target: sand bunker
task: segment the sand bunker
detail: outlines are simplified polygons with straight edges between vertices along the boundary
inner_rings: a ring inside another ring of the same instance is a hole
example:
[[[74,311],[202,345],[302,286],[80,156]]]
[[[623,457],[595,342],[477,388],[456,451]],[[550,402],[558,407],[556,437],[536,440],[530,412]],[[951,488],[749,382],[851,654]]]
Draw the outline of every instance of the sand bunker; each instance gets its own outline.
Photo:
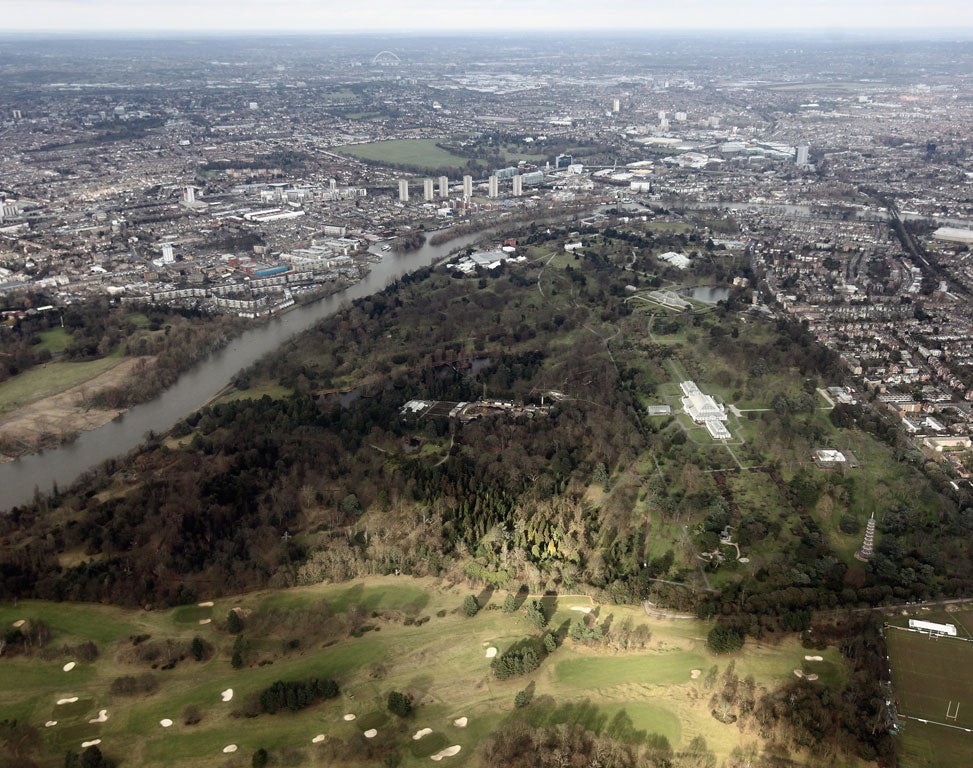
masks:
[[[238,750],[238,746],[235,744],[230,744],[223,748],[223,753],[228,754],[234,753]]]
[[[487,658],[493,658],[497,656],[498,650],[496,647],[487,647],[485,654]]]
[[[813,674],[806,674],[804,678],[810,681],[815,681],[820,677],[816,674],[811,673]]]
[[[698,679],[701,675],[701,670],[699,669],[692,669],[690,673],[691,675],[691,679]]]
[[[807,655],[803,658],[808,661],[823,661],[823,657],[819,655]]]
[[[233,697],[233,688],[229,688],[221,692],[221,698],[223,702],[229,702]]]
[[[160,720],[160,725],[164,728],[168,728],[172,726],[174,721],[168,718],[163,718],[165,719]]]
[[[353,721],[356,719],[356,715],[351,713],[350,713],[343,715],[343,720],[348,721]]]
[[[199,608],[200,607],[213,607],[215,602],[211,601],[205,601],[198,603]]]
[[[587,614],[591,612],[593,608],[582,606],[572,606],[569,610],[580,612]]]
[[[64,705],[74,703],[78,701],[78,696],[71,696],[73,697],[63,698],[58,700],[56,705]]]
[[[428,734],[432,733],[432,729],[427,727],[419,730],[412,736],[413,740],[419,740]]]
[[[63,665],[62,669],[64,670],[62,671],[68,672],[74,669],[76,665],[76,662],[72,661]]]
[[[210,623],[211,623],[212,619],[208,618],[204,618],[206,619],[200,619],[198,623],[201,625],[206,625]]]
[[[364,732],[364,736],[369,739],[373,738],[378,734],[377,729],[372,728]]]
[[[804,672],[800,669],[794,669],[793,672],[796,677],[800,678],[804,677]]]
[[[102,741],[99,739],[93,739],[95,740],[86,741],[81,744],[82,749],[86,749],[86,748],[99,745]]]
[[[108,710],[103,709],[99,711],[98,717],[88,720],[90,724],[107,722],[108,717]]]
[[[58,721],[54,720],[50,720],[45,723],[45,727],[52,727],[57,725]]]
[[[318,734],[311,739],[312,743],[319,743],[323,742],[325,738],[325,734]]]
[[[453,725],[460,728],[465,728],[468,722],[468,718],[464,716],[457,719],[453,721]]]
[[[445,757],[450,757],[458,754],[461,750],[461,745],[453,745],[453,746],[446,748],[435,754],[430,756],[430,759],[437,762],[442,760]]]
[[[21,619],[14,622],[13,622],[12,626],[15,628],[19,628],[25,625],[26,621],[25,619]]]

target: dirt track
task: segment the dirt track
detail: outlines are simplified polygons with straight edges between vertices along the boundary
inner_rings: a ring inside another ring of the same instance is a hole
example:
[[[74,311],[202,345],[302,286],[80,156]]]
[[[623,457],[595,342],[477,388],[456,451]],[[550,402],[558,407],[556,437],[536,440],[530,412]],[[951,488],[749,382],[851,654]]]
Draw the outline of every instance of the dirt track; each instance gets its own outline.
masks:
[[[142,358],[126,358],[110,370],[84,383],[59,394],[39,400],[10,414],[0,422],[0,462],[12,461],[18,455],[34,452],[42,448],[57,445],[71,439],[79,432],[95,429],[112,420],[126,409],[85,408],[82,404],[85,399],[105,389],[124,384],[140,361],[152,361],[152,357]]]

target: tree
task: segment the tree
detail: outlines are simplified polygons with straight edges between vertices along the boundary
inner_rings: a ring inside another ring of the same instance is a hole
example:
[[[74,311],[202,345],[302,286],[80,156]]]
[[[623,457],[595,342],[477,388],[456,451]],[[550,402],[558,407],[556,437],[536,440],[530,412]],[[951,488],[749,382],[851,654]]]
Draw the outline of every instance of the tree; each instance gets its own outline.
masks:
[[[516,598],[514,594],[508,593],[505,597],[502,606],[502,613],[513,613],[516,609]]]
[[[523,708],[529,705],[532,698],[530,691],[527,689],[523,689],[515,695],[514,703],[516,708]]]
[[[232,654],[231,661],[231,665],[234,669],[238,669],[242,668],[243,664],[243,657],[240,649],[235,649]]]
[[[707,646],[715,653],[726,653],[738,650],[744,645],[744,638],[736,631],[724,625],[717,624],[707,635]]]
[[[205,656],[205,647],[203,641],[197,636],[191,640],[191,653],[196,661],[202,661]]]
[[[479,612],[480,606],[476,596],[471,594],[465,597],[463,604],[463,612],[468,617],[473,617]]]
[[[235,610],[229,610],[227,617],[227,631],[233,634],[238,634],[243,631],[243,623],[239,613]]]
[[[268,754],[265,748],[260,748],[255,751],[252,757],[252,768],[264,768],[268,762]]]
[[[408,716],[412,711],[412,704],[409,697],[401,692],[392,690],[389,694],[387,702],[388,710],[403,718]]]
[[[543,638],[543,644],[545,651],[549,654],[554,652],[557,648],[557,641],[555,637],[551,632],[547,632]]]
[[[538,629],[543,629],[547,624],[547,618],[544,612],[542,603],[536,599],[532,599],[527,605],[525,612],[527,619]]]

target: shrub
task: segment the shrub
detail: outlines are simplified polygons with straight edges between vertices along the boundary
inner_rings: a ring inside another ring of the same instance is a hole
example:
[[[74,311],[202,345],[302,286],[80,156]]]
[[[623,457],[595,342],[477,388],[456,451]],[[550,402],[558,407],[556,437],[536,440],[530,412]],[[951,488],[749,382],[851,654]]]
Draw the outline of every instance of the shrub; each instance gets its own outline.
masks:
[[[502,605],[502,609],[503,613],[513,613],[516,609],[516,599],[515,595],[508,593],[505,597]]]
[[[400,717],[407,717],[412,711],[412,704],[409,697],[401,692],[392,690],[388,695],[387,706],[389,710]]]
[[[468,617],[473,617],[479,612],[480,606],[476,596],[471,594],[464,597],[463,608],[464,614]]]
[[[517,692],[514,701],[515,708],[523,708],[529,705],[532,698],[530,691],[526,689]]]
[[[183,712],[183,721],[185,725],[194,725],[199,723],[202,719],[202,713],[200,709],[197,705],[187,705]]]

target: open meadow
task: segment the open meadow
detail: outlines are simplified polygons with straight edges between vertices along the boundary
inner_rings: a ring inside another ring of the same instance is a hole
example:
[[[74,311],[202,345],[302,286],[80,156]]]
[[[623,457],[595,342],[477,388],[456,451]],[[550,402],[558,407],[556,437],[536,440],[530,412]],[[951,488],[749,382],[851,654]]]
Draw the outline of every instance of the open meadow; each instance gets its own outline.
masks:
[[[482,742],[514,715],[517,691],[531,690],[532,703],[518,712],[535,726],[576,722],[599,734],[607,730],[633,743],[667,743],[677,751],[697,736],[722,760],[735,747],[758,737],[715,719],[709,712],[710,689],[732,661],[739,676],[753,675],[758,690],[770,690],[792,679],[794,668],[815,668],[829,683],[841,686],[845,667],[836,651],[828,648],[820,662],[803,662],[805,652],[793,637],[776,645],[748,644],[742,653],[716,657],[705,646],[706,622],[652,620],[636,607],[597,605],[587,596],[545,596],[548,629],[560,637],[589,611],[602,627],[638,627],[645,649],[627,650],[565,639],[534,673],[499,681],[490,671],[490,657],[538,633],[521,610],[503,612],[504,593],[480,592],[481,612],[469,619],[461,609],[467,589],[404,577],[372,577],[351,583],[258,593],[162,611],[128,611],[92,604],[59,604],[27,601],[0,607],[0,623],[8,634],[45,623],[51,636],[43,648],[0,658],[0,720],[16,720],[38,729],[41,765],[61,765],[64,753],[100,738],[99,748],[122,765],[175,766],[247,765],[258,748],[289,765],[379,764],[385,755],[397,754],[403,766],[429,765],[431,755],[459,745],[459,757],[442,758],[457,765],[478,765]],[[299,680],[312,676],[337,680],[340,696],[296,712],[251,716],[255,695],[278,680]],[[393,689],[410,695],[415,708],[406,719],[387,711],[386,698]],[[230,610],[243,619],[239,636],[228,625]],[[417,740],[412,737],[424,728],[432,730]]]
[[[436,139],[392,139],[364,144],[348,145],[340,148],[340,152],[365,160],[388,165],[415,166],[435,169],[448,167],[461,168],[466,164],[467,159],[438,147]]]

